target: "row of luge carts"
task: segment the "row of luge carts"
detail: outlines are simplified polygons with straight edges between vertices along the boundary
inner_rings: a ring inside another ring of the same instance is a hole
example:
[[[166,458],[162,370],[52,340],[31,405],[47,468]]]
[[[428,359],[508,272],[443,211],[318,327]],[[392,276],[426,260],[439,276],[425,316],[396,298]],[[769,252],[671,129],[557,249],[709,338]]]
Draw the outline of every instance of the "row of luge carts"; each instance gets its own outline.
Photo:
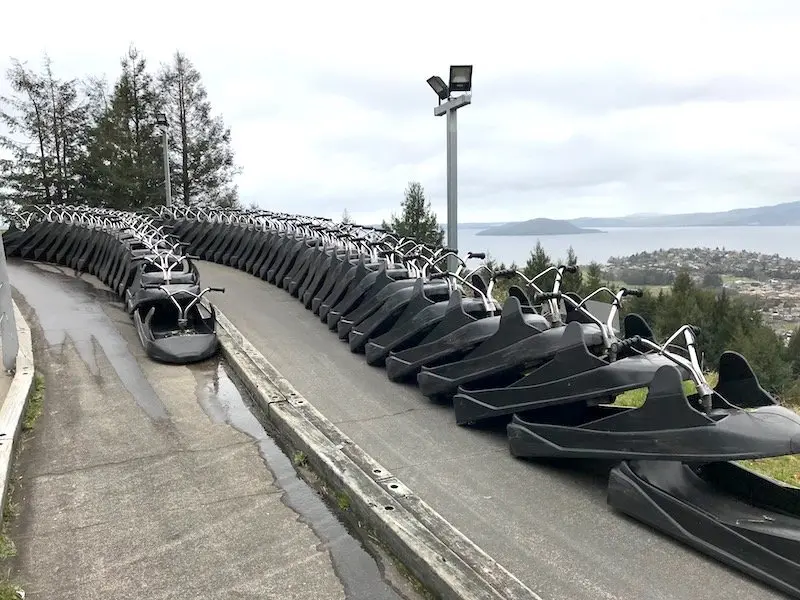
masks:
[[[201,288],[199,274],[191,258],[184,250],[184,244],[168,232],[149,215],[86,207],[51,205],[20,210],[11,220],[10,226],[3,235],[6,256],[52,263],[95,276],[118,295],[132,319],[142,345],[150,358],[167,363],[184,364],[203,360],[215,354],[218,346],[215,309],[203,297],[210,291],[225,292],[219,288]]]
[[[562,276],[575,267],[558,265],[528,280],[519,272],[487,270],[480,252],[458,257],[456,250],[430,247],[376,229],[315,218],[267,212],[175,207],[144,215],[86,207],[50,206],[19,211],[3,238],[7,256],[53,263],[96,276],[122,299],[148,355],[163,362],[186,363],[206,358],[216,353],[215,310],[203,297],[216,288],[201,288],[194,259],[200,258],[243,270],[286,290],[346,344],[373,365],[383,365],[391,381],[416,380],[422,393],[431,399],[452,399],[456,423],[465,426],[505,420],[512,454],[529,460],[564,457],[615,461],[610,474],[608,504],[793,596],[800,597],[800,490],[757,474],[734,461],[800,454],[800,418],[763,390],[744,356],[727,351],[719,359],[719,382],[712,388],[706,381],[699,363],[695,328],[687,323],[662,343],[656,340],[648,324],[636,314],[621,314],[625,298],[641,292],[601,288],[584,298],[561,290]],[[619,393],[647,387],[646,401],[637,409],[613,404]],[[492,295],[496,281],[515,278],[501,307]],[[445,268],[450,259],[459,263],[454,273]],[[697,391],[687,395],[686,381]]]
[[[560,290],[563,274],[575,267],[555,266],[530,279],[513,271],[488,272],[484,263],[468,267],[483,254],[466,253],[453,273],[444,264],[458,254],[455,250],[429,247],[375,228],[270,212],[184,208],[159,211],[159,216],[194,256],[245,271],[281,288],[298,300],[354,353],[363,354],[370,365],[382,365],[392,381],[416,380],[425,397],[452,400],[456,423],[464,426],[505,419],[512,455],[529,459],[564,457],[614,461],[608,492],[608,504],[789,594],[800,597],[800,490],[751,471],[735,461],[800,453],[800,418],[763,389],[745,357],[727,351],[719,359],[719,382],[711,388],[699,364],[695,328],[688,323],[663,342],[657,341],[645,320],[633,313],[619,317],[625,298],[642,292],[601,288],[584,298]],[[646,400],[638,409],[613,404],[616,397],[627,390],[647,388]],[[496,281],[511,278],[518,281],[501,307],[492,296]],[[539,281],[554,280],[551,289],[541,289]]]

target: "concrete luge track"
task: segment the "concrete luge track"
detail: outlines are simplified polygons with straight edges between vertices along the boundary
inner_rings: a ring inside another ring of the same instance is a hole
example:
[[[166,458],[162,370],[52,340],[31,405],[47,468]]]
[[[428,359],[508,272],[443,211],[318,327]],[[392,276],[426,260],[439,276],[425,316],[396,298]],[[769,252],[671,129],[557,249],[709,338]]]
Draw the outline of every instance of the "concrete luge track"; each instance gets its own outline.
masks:
[[[430,403],[415,387],[389,383],[383,369],[368,366],[361,355],[355,355],[295,299],[282,290],[235,269],[204,262],[198,264],[204,278],[228,289],[228,294],[214,300],[236,326],[296,388],[351,439],[413,489],[426,502],[545,599],[726,599],[780,598],[784,596],[606,507],[607,472],[583,472],[579,466],[550,466],[511,458],[504,432],[457,427],[450,407]]]

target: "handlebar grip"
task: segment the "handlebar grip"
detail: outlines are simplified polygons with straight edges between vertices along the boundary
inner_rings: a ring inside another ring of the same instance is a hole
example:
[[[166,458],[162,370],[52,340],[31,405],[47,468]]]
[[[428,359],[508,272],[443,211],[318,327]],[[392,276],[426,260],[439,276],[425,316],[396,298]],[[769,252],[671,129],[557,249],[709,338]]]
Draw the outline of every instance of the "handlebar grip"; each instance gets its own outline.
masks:
[[[576,273],[580,270],[579,269],[578,265],[564,265],[563,268],[564,272],[569,273]]]
[[[440,279],[446,277],[451,274],[447,272],[438,272],[430,275],[429,276],[429,280]]]
[[[458,254],[458,250],[456,249],[449,248],[445,247],[446,248],[442,248],[442,254],[452,253],[457,254]]]
[[[364,241],[367,239],[364,237],[352,237],[351,235],[350,240],[350,241],[355,242],[359,242]]]
[[[223,287],[210,287],[209,290],[213,292],[216,292],[225,293],[225,288]]]
[[[640,344],[642,339],[640,335],[636,335],[631,337],[620,340],[611,344],[610,349],[611,353],[618,354],[622,350]]]
[[[485,259],[486,257],[486,253],[482,252],[477,253],[469,252],[468,251],[467,258],[470,259],[474,258],[477,259]]]
[[[560,299],[562,295],[561,292],[547,292],[535,295],[533,300],[535,304],[538,304],[548,300],[555,299]]]
[[[703,329],[697,326],[693,325],[689,325],[689,329],[690,328],[692,332],[696,337],[701,335],[703,331]]]
[[[643,297],[644,293],[643,290],[639,289],[625,289],[624,292],[624,296],[626,296]]]
[[[513,277],[517,275],[516,271],[512,269],[504,269],[506,270],[501,270],[493,272],[493,277],[496,279],[500,279],[509,278]]]

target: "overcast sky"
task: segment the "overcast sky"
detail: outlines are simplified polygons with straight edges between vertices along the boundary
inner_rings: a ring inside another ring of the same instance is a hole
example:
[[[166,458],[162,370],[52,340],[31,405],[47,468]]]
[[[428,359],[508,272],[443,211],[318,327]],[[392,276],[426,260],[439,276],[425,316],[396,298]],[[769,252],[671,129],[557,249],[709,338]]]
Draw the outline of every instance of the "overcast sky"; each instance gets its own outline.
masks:
[[[371,1],[306,2],[107,2],[47,0],[11,3],[3,9],[0,57],[6,67],[10,56],[34,62],[47,50],[61,76],[105,73],[112,81],[130,41],[156,66],[180,48],[201,70],[214,107],[232,128],[234,149],[243,172],[238,181],[242,198],[268,208],[337,217],[345,207],[360,221],[378,221],[398,209],[407,181],[420,180],[441,217],[445,215],[445,121],[432,115],[436,97],[424,81],[434,73],[446,78],[449,64],[474,63],[473,104],[459,111],[459,200],[461,221],[494,221],[630,214],[636,212],[689,212],[763,205],[800,199],[800,7],[798,0],[614,1],[438,2],[411,0],[389,4]]]

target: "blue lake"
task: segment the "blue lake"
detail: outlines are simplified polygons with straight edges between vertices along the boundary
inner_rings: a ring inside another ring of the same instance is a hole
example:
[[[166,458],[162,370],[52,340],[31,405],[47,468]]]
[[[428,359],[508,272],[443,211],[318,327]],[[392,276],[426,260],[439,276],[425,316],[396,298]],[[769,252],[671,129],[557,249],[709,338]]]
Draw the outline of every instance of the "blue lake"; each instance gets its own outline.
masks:
[[[640,228],[602,228],[605,233],[571,235],[533,236],[476,236],[480,229],[459,228],[459,248],[462,254],[468,251],[489,253],[491,257],[508,264],[513,261],[523,265],[538,239],[554,261],[566,256],[569,245],[573,247],[581,264],[593,261],[604,263],[612,256],[624,256],[643,251],[651,251],[676,247],[722,247],[732,250],[746,250],[800,259],[800,226],[772,227],[747,226],[741,227]]]

